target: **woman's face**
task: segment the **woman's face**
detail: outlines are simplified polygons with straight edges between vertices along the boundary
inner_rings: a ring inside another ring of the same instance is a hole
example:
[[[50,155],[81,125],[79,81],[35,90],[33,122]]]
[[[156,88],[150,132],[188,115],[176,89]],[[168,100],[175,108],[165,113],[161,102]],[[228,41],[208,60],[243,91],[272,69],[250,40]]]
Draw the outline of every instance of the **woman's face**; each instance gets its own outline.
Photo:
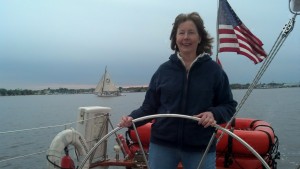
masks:
[[[188,20],[184,22],[180,24],[179,24],[176,35],[176,42],[177,46],[179,49],[180,54],[185,55],[194,55],[196,56],[197,47],[201,40],[197,31],[196,25],[195,25],[193,21],[189,20]]]

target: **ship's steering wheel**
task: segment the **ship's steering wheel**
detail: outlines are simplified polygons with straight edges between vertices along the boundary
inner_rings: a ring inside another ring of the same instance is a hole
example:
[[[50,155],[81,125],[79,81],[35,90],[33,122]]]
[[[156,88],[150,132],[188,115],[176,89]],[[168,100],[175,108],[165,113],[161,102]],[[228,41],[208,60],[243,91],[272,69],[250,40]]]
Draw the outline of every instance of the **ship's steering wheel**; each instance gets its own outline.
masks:
[[[224,128],[218,125],[213,126],[218,130],[220,130],[225,133],[229,135],[234,138],[242,144],[258,158],[266,169],[270,169],[269,165],[265,162],[265,161],[251,146],[235,134]],[[189,119],[197,121],[199,120],[199,118],[191,116],[176,114],[155,114],[157,115],[152,115],[146,116],[139,118],[133,120],[133,124],[140,121],[157,118],[161,117],[180,118]],[[113,134],[123,128],[121,127],[117,127],[111,131],[99,140],[91,149],[87,154],[85,158],[82,161],[78,169],[82,169],[87,161],[97,148],[100,144]],[[137,136],[139,144],[141,150],[143,150],[135,125],[132,126],[134,126],[134,130]],[[146,158],[145,152],[143,151],[144,160],[147,161]],[[201,165],[202,161],[202,159],[201,158],[198,169]],[[145,164],[147,164],[147,168],[149,169],[148,163]]]

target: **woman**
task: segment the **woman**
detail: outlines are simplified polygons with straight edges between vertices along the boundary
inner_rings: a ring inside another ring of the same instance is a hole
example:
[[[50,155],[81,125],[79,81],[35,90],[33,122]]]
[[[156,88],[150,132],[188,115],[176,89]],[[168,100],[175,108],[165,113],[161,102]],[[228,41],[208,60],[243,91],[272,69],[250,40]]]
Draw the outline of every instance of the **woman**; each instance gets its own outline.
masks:
[[[199,117],[198,123],[194,121],[180,118],[157,118],[152,126],[149,154],[149,164],[151,169],[176,169],[180,161],[185,169],[196,169],[207,145],[214,131],[212,125],[222,123],[229,121],[235,111],[237,103],[234,101],[227,76],[220,66],[211,59],[212,39],[205,29],[203,21],[198,13],[194,12],[189,14],[181,14],[176,17],[170,37],[171,43],[171,49],[176,52],[169,57],[169,60],[162,64],[154,74],[152,78],[142,106],[138,109],[133,111],[129,116],[122,117],[119,127],[131,127],[133,119],[152,114],[181,114]],[[205,158],[202,167],[206,169],[215,169],[216,147],[215,141]]]

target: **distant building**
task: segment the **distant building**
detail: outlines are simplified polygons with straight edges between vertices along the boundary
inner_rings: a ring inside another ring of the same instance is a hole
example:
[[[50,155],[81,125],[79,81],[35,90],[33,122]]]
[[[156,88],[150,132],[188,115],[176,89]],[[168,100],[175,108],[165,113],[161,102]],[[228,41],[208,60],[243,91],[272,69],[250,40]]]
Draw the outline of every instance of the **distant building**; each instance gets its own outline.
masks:
[[[300,87],[300,82],[298,83],[285,83],[284,82],[283,87]]]

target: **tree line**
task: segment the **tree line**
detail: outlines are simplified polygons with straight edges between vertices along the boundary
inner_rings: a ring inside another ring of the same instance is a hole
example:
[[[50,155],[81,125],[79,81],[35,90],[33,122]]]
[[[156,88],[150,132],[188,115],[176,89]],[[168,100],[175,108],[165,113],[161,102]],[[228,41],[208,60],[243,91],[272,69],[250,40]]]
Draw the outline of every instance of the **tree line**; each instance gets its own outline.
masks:
[[[0,96],[9,96],[26,95],[46,95],[63,94],[85,94],[94,93],[92,92],[96,89],[93,88],[87,89],[70,89],[66,88],[52,89],[51,88],[39,90],[20,89],[11,89],[7,90],[7,89],[0,88]]]
[[[19,89],[8,89],[0,88],[0,96],[7,96],[28,95],[45,95],[66,94],[90,94],[94,93],[95,88],[83,89],[70,89],[66,88],[52,89],[51,88],[39,90]],[[292,84],[281,83],[277,83],[271,82],[273,83],[261,83],[256,85],[255,88],[263,89],[272,88],[279,88],[296,87],[300,87],[300,83]],[[148,87],[142,86],[144,87],[131,87],[125,88],[119,87],[120,92],[143,92],[147,91]],[[250,85],[249,83],[245,84],[242,84],[236,83],[230,85],[232,89],[248,89]]]

